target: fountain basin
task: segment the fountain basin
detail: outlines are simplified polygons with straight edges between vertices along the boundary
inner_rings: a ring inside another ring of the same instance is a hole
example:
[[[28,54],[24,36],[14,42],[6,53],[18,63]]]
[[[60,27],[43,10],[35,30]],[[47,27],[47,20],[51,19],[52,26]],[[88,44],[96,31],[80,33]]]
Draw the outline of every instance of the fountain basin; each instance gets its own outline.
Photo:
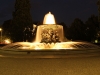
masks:
[[[99,55],[100,51],[100,47],[96,45],[90,43],[84,42],[68,42],[54,43],[50,43],[52,44],[48,43],[47,44],[45,43],[38,43],[22,42],[15,42],[17,43],[13,43],[5,46],[0,49],[0,55],[2,55],[2,57],[10,57],[21,58],[25,58],[23,57],[28,58],[26,57],[31,58],[59,58],[74,57],[78,57],[76,56],[80,57],[80,55],[83,56],[92,56],[96,55],[95,56]]]
[[[67,42],[53,43],[37,43],[23,42],[15,42],[17,43],[13,43],[5,46],[0,49],[14,49],[12,50],[16,49],[15,50],[21,49],[19,50],[53,50],[51,49],[55,50],[59,50],[63,49],[64,50],[71,49],[75,50],[73,49],[99,49],[100,47],[96,45],[86,42]]]

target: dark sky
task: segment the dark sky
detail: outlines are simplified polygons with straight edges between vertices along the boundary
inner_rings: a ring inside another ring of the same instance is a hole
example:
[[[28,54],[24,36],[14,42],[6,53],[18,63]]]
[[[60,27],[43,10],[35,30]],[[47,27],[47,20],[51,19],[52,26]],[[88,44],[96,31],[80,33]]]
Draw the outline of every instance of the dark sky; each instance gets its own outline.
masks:
[[[53,15],[54,13],[55,18],[58,24],[60,22],[64,22],[67,24],[65,25],[70,25],[73,21],[75,18],[79,18],[84,22],[93,14],[95,14],[97,17],[98,13],[98,8],[96,4],[97,2],[97,0],[31,0],[31,14],[34,22],[35,21],[43,21],[44,15],[50,11]],[[0,0],[0,25],[2,25],[4,21],[11,19],[12,19],[12,13],[14,10],[14,8],[15,0]]]

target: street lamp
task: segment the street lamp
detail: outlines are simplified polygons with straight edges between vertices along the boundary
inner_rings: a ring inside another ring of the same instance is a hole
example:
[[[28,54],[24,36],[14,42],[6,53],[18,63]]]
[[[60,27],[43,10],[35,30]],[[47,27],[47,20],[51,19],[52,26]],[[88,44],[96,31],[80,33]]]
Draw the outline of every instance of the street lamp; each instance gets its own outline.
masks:
[[[1,44],[2,42],[2,28],[0,28],[1,36]]]

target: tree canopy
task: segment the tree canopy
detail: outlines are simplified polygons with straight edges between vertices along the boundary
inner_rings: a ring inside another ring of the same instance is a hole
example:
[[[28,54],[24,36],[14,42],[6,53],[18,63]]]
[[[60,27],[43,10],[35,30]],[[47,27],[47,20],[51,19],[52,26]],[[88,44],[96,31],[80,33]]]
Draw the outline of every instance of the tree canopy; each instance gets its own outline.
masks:
[[[94,15],[91,15],[85,23],[82,22],[84,21],[82,21],[78,18],[77,17],[68,29],[67,38],[71,40],[78,40],[89,41],[89,42],[93,40],[96,36],[97,33],[99,29],[99,26],[98,17]]]
[[[88,19],[85,24],[86,26],[86,32],[85,30],[86,35],[86,39],[90,41],[95,38],[97,33],[99,29],[99,27],[98,16],[92,15],[88,18]]]
[[[23,34],[25,32],[22,32],[26,29],[24,28],[28,28],[32,29],[32,18],[30,12],[30,0],[16,0],[15,7],[15,11],[13,12],[13,16],[11,30],[11,35],[14,42],[19,41],[23,41],[23,37],[24,39]],[[30,32],[30,31],[29,30],[29,32]]]
[[[68,39],[73,40],[83,40],[84,38],[84,31],[85,27],[84,29],[84,23],[78,18],[76,18],[69,28],[68,31],[68,36],[67,34]]]

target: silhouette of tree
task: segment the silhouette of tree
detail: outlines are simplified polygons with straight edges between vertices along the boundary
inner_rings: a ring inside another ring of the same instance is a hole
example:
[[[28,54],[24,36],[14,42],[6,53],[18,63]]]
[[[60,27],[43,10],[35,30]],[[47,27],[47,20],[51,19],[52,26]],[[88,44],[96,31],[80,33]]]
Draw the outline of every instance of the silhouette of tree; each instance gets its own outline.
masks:
[[[11,35],[14,42],[19,41],[23,41],[23,34],[24,36],[23,32],[26,27],[30,28],[32,31],[32,26],[33,28],[32,23],[32,18],[30,12],[30,0],[16,0],[15,7],[15,11],[13,12],[13,16],[11,28],[12,28],[11,31]]]
[[[86,39],[89,41],[90,41],[95,38],[99,29],[99,27],[98,16],[92,15],[90,16],[92,17],[89,17],[85,24],[86,26],[86,32],[85,30],[86,35]]]
[[[10,19],[11,20],[4,21],[3,26],[2,24],[3,34],[4,36],[11,37],[11,28],[12,20]]]
[[[84,23],[78,18],[77,17],[68,29],[68,33],[67,38],[71,40],[84,40],[84,36],[85,36],[84,32],[85,30]]]
[[[77,17],[68,29],[68,33],[67,38],[71,40],[80,40],[87,41],[91,42],[94,38],[96,38],[98,30],[99,30],[99,26],[98,17],[94,15],[91,15],[85,23],[85,24],[79,19]]]

